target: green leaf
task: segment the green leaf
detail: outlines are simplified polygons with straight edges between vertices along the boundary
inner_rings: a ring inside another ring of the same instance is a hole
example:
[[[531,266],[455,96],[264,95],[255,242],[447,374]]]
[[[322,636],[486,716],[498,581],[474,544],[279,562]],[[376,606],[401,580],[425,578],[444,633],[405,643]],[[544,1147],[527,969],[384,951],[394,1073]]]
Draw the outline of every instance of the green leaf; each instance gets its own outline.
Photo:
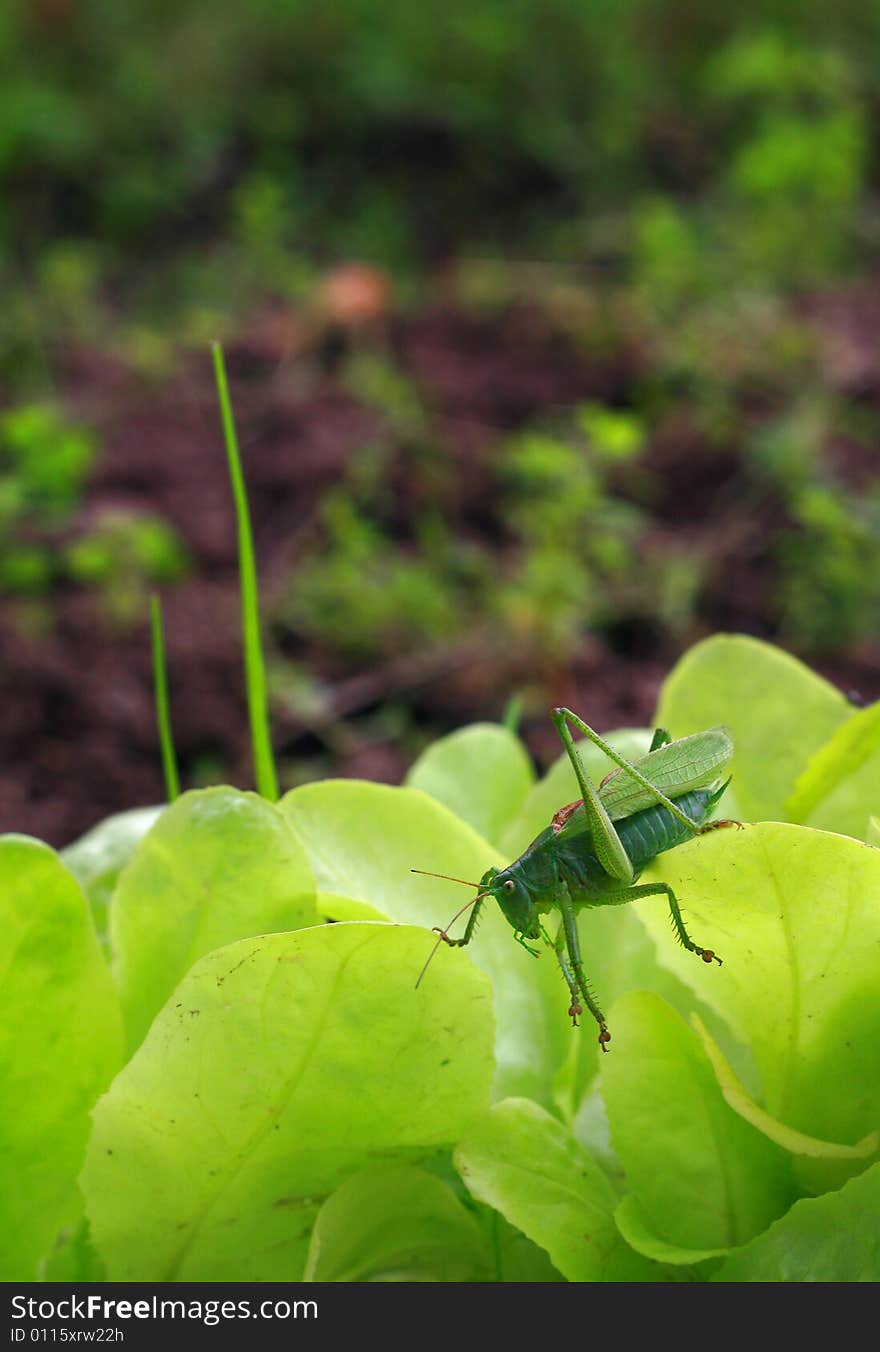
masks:
[[[711,1278],[718,1282],[806,1282],[843,1283],[880,1281],[880,1164],[876,1164],[836,1192],[796,1202],[788,1213],[745,1247],[728,1257]]]
[[[553,1265],[546,1250],[533,1242],[520,1230],[511,1225],[499,1212],[487,1206],[482,1206],[482,1218],[491,1241],[494,1258],[494,1280],[506,1283],[563,1283],[566,1279]]]
[[[35,1281],[38,1262],[47,1254],[60,1227],[76,1217],[78,1206],[75,1185],[88,1137],[90,1110],[117,1067],[121,1054],[121,1021],[115,993],[80,886],[48,846],[22,835],[0,838],[0,918],[4,939],[0,968],[0,1083],[6,1109],[0,1118],[0,1272],[3,1281]]]
[[[325,1202],[315,1223],[303,1280],[317,1282],[412,1281],[431,1282],[464,1282],[489,1280],[491,1264],[487,1244],[479,1226],[446,1184],[423,1170],[406,1164],[375,1166],[348,1179]]]
[[[665,1271],[629,1249],[619,1234],[613,1216],[618,1197],[599,1165],[577,1142],[568,1129],[533,1102],[522,1099],[508,1099],[495,1105],[466,1135],[454,1153],[455,1164],[473,1196],[491,1206],[548,1252],[553,1263],[569,1281],[666,1281]]]
[[[680,1244],[657,1235],[652,1228],[652,1224],[635,1194],[630,1193],[623,1197],[615,1211],[615,1218],[619,1231],[631,1248],[644,1257],[660,1263],[694,1269],[705,1260],[725,1255],[729,1251],[727,1247],[715,1248]]]
[[[43,1266],[41,1280],[48,1282],[80,1283],[85,1282],[103,1282],[106,1278],[104,1268],[91,1242],[91,1236],[87,1221],[81,1216],[78,1225],[66,1227],[60,1234],[55,1246]]]
[[[880,847],[880,816],[874,815],[870,815],[868,823],[868,827],[866,835],[866,842],[875,848]]]
[[[661,961],[677,974],[751,1046],[763,1090],[760,1100],[769,1115],[791,1128],[824,1141],[855,1145],[880,1122],[880,1082],[876,1060],[880,1027],[880,852],[852,839],[787,824],[763,823],[743,829],[720,831],[699,838],[661,857],[657,869],[676,892],[693,941],[718,952],[725,965],[707,967],[675,943],[662,896],[633,903],[656,943]]]
[[[185,793],[163,812],[120,876],[111,909],[111,941],[115,958],[114,971],[122,1002],[130,1049],[138,1046],[155,1014],[198,956],[248,935],[295,929],[316,922],[314,883],[305,852],[278,808],[257,795],[223,787]]]
[[[82,1181],[93,1238],[111,1281],[288,1281],[302,1278],[312,1225],[325,1199],[352,1175],[374,1163],[412,1162],[452,1145],[486,1105],[491,1071],[492,1013],[484,976],[446,952],[439,954],[429,988],[415,992],[412,979],[425,945],[422,931],[376,923],[346,923],[246,939],[200,958],[158,1016],[139,1050],[94,1111],[94,1129]]]
[[[634,1219],[667,1248],[647,1246],[651,1255],[691,1263],[751,1239],[787,1208],[793,1196],[787,1155],[731,1110],[722,1097],[711,1064],[698,1040],[677,1013],[651,992],[636,992],[620,998],[609,1015],[617,1051],[603,1059],[602,1086],[614,1148],[622,1164],[635,1205],[623,1211],[621,1220]],[[623,1230],[633,1245],[639,1242],[634,1225]]]
[[[655,720],[676,738],[724,723],[734,737],[733,788],[742,816],[748,820],[782,819],[796,781],[810,758],[853,713],[843,694],[793,657],[779,649],[750,637],[717,635],[696,645],[682,658],[664,683]]]
[[[798,779],[787,807],[788,816],[792,821],[805,823],[824,829],[863,838],[880,781],[880,702],[851,715],[814,754]]]
[[[387,918],[384,912],[377,907],[361,900],[340,896],[327,892],[317,892],[316,897],[316,910],[321,918],[332,921],[371,920],[383,920]]]
[[[851,1176],[862,1171],[870,1161],[880,1153],[880,1131],[871,1132],[853,1147],[817,1140],[782,1124],[757,1105],[734,1073],[695,1012],[691,1017],[691,1022],[713,1067],[719,1087],[728,1105],[743,1118],[794,1156],[797,1179],[811,1191],[820,1192],[839,1186]]]
[[[624,993],[646,988],[661,996],[685,1018],[697,1007],[730,1058],[740,1067],[743,1054],[733,1041],[725,1023],[677,976],[659,963],[655,946],[632,905],[623,906],[586,908],[578,915],[578,930],[587,978],[602,1008],[606,1010]],[[578,1118],[586,1092],[599,1069],[607,1059],[601,1052],[591,1019],[587,1018],[569,1043],[569,1057],[556,1079],[556,1102],[571,1122]],[[593,1147],[598,1144],[591,1136],[585,1135],[580,1122],[575,1122],[575,1131],[581,1141]],[[615,1048],[617,1044],[617,1029],[611,1026]]]
[[[416,761],[406,778],[406,783],[429,794],[447,807],[489,842],[498,843],[510,823],[520,810],[536,778],[524,746],[515,735],[500,725],[485,723],[466,727],[433,743]]]
[[[549,825],[556,810],[580,797],[577,780],[568,754],[564,750],[547,773],[530,791],[517,815],[504,833],[501,843],[502,852],[508,860],[518,857],[539,833]],[[644,729],[624,729],[609,733],[605,739],[620,754],[633,762],[647,754],[651,743],[651,732]],[[584,769],[597,786],[606,775],[617,767],[599,748],[585,739],[576,744]]]
[[[90,903],[97,931],[102,943],[109,945],[107,933],[109,905],[120,872],[145,834],[149,831],[164,809],[163,805],[133,809],[107,817],[86,834],[60,852],[61,859],[78,880]]]
[[[307,848],[319,890],[364,903],[395,921],[432,927],[448,923],[455,911],[474,896],[474,892],[450,882],[414,874],[414,867],[477,882],[489,866],[500,867],[506,861],[446,808],[419,790],[354,781],[327,781],[303,786],[288,793],[280,804]],[[552,1078],[568,1053],[571,1034],[565,990],[553,955],[548,949],[537,961],[515,942],[513,932],[494,903],[483,908],[477,935],[465,951],[457,950],[451,956],[464,970],[472,962],[491,977],[495,994],[496,1024],[497,1096],[513,1091],[552,1104]],[[437,937],[424,931],[422,952],[410,975],[415,983]],[[419,985],[419,993],[431,989],[433,962]]]

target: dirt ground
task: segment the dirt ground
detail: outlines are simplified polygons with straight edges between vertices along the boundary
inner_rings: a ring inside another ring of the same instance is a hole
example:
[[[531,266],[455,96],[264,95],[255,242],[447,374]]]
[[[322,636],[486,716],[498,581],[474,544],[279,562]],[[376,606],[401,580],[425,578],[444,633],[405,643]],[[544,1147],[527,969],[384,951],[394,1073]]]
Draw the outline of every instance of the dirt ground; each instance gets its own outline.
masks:
[[[196,564],[190,579],[166,591],[164,599],[174,729],[186,787],[212,776],[250,788],[252,782],[242,675],[234,524],[209,355],[199,353],[177,364],[174,377],[146,380],[106,353],[77,349],[56,354],[60,386],[68,409],[96,426],[103,446],[75,529],[111,505],[158,511],[178,528]],[[60,847],[112,812],[162,800],[163,790],[156,735],[147,619],[126,631],[110,624],[95,595],[70,583],[51,597],[50,624],[23,625],[18,604],[0,601],[0,830],[32,833]],[[514,307],[503,323],[439,305],[388,321],[380,338],[430,410],[432,439],[456,467],[457,513],[473,533],[491,534],[493,524],[488,454],[501,436],[584,399],[623,401],[640,359],[631,349],[587,354],[531,309]],[[565,667],[542,673],[548,699],[589,711],[590,722],[604,729],[650,721],[661,681],[682,648],[711,631],[739,631],[772,638],[774,566],[770,547],[783,512],[771,499],[743,514],[742,465],[735,455],[703,455],[686,423],[661,426],[644,459],[664,485],[651,529],[715,549],[722,562],[700,602],[692,633],[676,644],[650,625],[627,625],[587,639]],[[259,314],[227,356],[248,484],[264,602],[268,608],[302,550],[323,491],[342,477],[353,453],[381,431],[382,415],[350,394],[338,375],[346,334],[329,328],[307,339],[275,310]],[[500,718],[507,693],[536,674],[518,669],[517,653],[488,654],[465,634],[452,650],[387,654],[377,666],[348,670],[320,651],[300,652],[323,678],[339,727],[329,743],[332,772],[394,782],[406,772],[408,754],[394,736],[362,731],[362,721],[390,693],[410,701],[418,721],[437,732],[479,718]],[[869,322],[855,298],[829,315],[830,351],[845,380],[859,386],[880,385],[876,354],[865,364]],[[852,697],[867,701],[880,697],[880,647],[868,645],[814,664]],[[282,706],[273,711],[274,742],[286,763],[326,750],[329,741]],[[539,762],[558,754],[551,726],[530,713],[523,731]],[[847,471],[856,480],[866,469],[857,456]]]

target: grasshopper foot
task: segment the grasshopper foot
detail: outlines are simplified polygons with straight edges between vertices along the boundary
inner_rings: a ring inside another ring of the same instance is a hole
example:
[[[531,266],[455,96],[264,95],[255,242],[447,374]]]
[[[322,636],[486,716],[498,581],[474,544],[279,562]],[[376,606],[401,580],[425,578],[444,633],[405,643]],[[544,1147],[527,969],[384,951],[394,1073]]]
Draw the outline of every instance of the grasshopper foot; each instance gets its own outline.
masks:
[[[607,1044],[611,1039],[611,1035],[606,1025],[603,1022],[600,1026],[600,1030],[598,1040],[601,1049],[604,1054],[607,1050]]]
[[[713,950],[707,949],[696,948],[695,951],[702,959],[705,963],[709,964],[713,961],[717,962],[719,965],[723,965],[722,960]]]
[[[583,1012],[580,1003],[575,1000],[571,1004],[568,1010],[568,1014],[572,1020],[573,1027],[578,1027],[578,1018]]]
[[[704,834],[714,830],[734,827],[739,830],[745,829],[744,823],[731,819],[721,819],[707,823],[701,827],[698,834]]]
[[[462,939],[454,939],[449,936],[447,932],[439,927],[432,927],[432,932],[438,934],[439,940],[452,947],[456,946],[460,946],[464,943]]]
[[[539,950],[526,943],[524,936],[516,931],[515,936],[516,941],[532,956],[539,958],[540,954]]]

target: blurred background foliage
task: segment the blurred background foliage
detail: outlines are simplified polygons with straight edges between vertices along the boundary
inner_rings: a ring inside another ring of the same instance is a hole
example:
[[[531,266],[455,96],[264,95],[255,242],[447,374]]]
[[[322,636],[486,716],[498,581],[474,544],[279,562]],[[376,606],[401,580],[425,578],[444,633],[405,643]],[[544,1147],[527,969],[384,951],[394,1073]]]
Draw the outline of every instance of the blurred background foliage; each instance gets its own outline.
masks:
[[[704,287],[723,252],[741,276],[798,279],[842,263],[859,232],[879,76],[880,15],[867,0],[845,0],[832,8],[815,0],[747,0],[735,8],[713,8],[687,0],[476,0],[469,4],[359,0],[234,0],[220,7],[210,1],[8,0],[0,20],[5,71],[0,107],[0,157],[8,247],[25,224],[31,253],[44,241],[74,236],[128,273],[134,248],[178,254],[182,238],[225,236],[243,250],[251,268],[289,271],[293,245],[313,255],[364,254],[391,264],[435,258],[463,242],[553,245],[556,256],[632,245],[642,279],[669,303]],[[702,267],[694,265],[696,226],[715,235]],[[785,243],[793,230],[803,244],[795,251]]]
[[[400,746],[398,759],[363,761],[367,771],[392,778],[438,725],[498,713],[514,691],[537,716],[549,698],[573,702],[606,661],[656,661],[628,705],[607,693],[607,721],[647,718],[662,664],[711,628],[744,628],[788,645],[872,694],[880,693],[880,480],[878,109],[880,102],[880,8],[870,0],[744,0],[734,8],[681,0],[247,0],[5,0],[0,18],[0,588],[6,644],[98,623],[109,647],[145,624],[147,592],[233,578],[230,550],[197,525],[202,467],[162,495],[163,446],[143,410],[167,403],[176,378],[206,384],[184,355],[221,334],[229,346],[246,451],[271,429],[277,468],[257,506],[301,494],[300,518],[264,516],[269,653],[291,779],[347,763],[357,716],[355,744]],[[191,735],[191,773],[236,772],[225,728]],[[451,681],[469,652],[485,679]],[[65,604],[93,606],[67,623]],[[324,430],[309,442],[307,409]]]

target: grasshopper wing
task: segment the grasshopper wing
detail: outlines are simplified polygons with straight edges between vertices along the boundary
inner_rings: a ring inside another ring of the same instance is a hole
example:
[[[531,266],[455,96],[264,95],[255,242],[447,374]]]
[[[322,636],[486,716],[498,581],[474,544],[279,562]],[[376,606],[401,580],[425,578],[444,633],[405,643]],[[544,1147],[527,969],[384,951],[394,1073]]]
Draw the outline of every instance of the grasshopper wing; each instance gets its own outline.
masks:
[[[642,758],[635,768],[661,792],[673,799],[693,790],[710,786],[723,779],[734,753],[733,740],[725,727],[717,727],[666,744]],[[614,770],[603,782],[599,795],[612,820],[620,820],[655,804],[656,798],[622,769]]]
[[[733,740],[725,727],[718,727],[665,744],[634,763],[634,767],[662,793],[673,799],[693,790],[720,782],[733,756]],[[599,789],[599,796],[612,821],[621,820],[654,805],[657,797],[621,768],[617,768],[604,779]],[[557,811],[552,822],[552,832],[561,844],[590,831],[583,802],[576,800]]]

